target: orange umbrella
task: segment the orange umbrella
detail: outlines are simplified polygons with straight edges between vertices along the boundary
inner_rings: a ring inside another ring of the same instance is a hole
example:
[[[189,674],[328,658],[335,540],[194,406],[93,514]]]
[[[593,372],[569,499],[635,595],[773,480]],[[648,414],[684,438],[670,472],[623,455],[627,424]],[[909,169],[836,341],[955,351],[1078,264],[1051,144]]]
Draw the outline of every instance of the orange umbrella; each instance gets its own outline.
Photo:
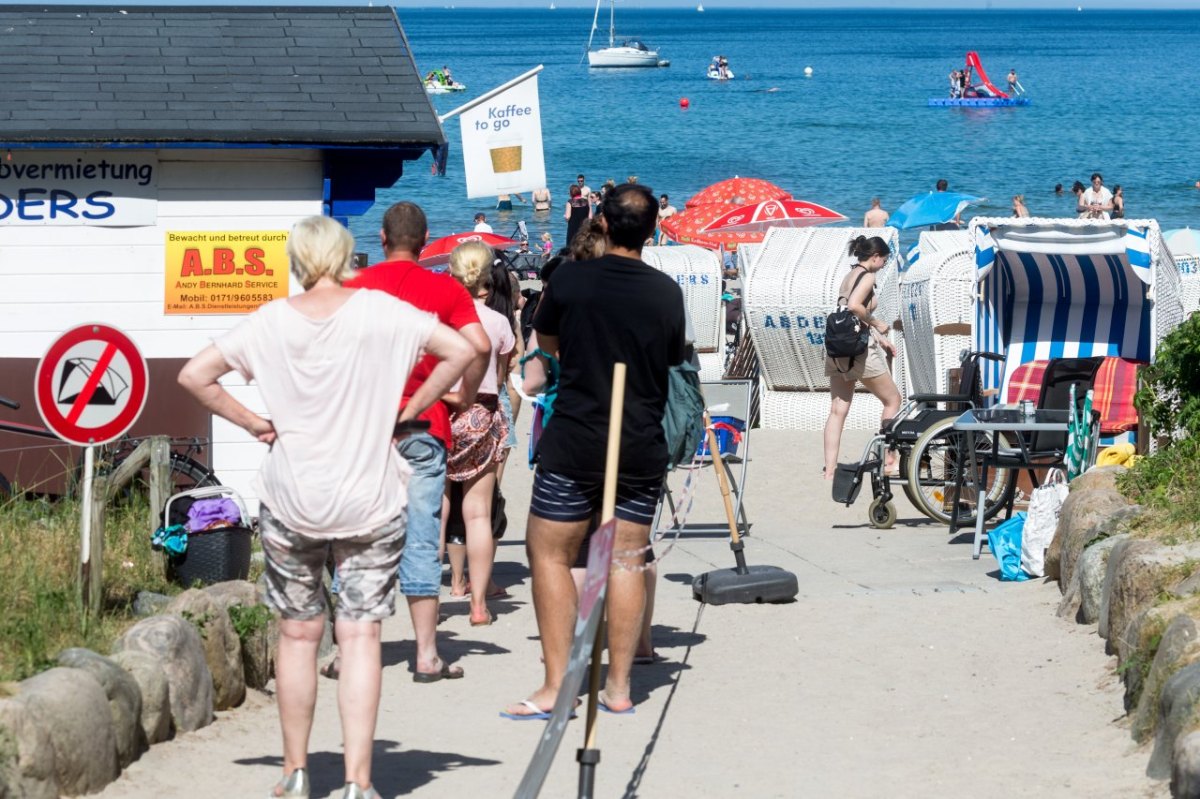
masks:
[[[723,203],[737,206],[760,203],[765,201],[791,199],[792,194],[765,179],[735,177],[717,182],[702,190],[687,201],[686,208],[711,203]]]

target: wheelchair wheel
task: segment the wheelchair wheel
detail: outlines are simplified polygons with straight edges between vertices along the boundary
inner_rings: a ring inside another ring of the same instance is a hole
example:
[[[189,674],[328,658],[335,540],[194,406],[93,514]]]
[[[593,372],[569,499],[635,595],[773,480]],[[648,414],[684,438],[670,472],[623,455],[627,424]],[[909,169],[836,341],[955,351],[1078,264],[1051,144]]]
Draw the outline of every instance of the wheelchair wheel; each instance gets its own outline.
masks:
[[[954,430],[954,418],[946,418],[935,423],[920,435],[909,457],[907,476],[907,493],[919,510],[932,519],[943,524],[949,524],[951,516],[953,487],[959,473],[959,445],[967,434]],[[1015,488],[1015,475],[1008,469],[989,470],[984,499],[984,519],[990,518],[1005,506],[1011,493]],[[958,517],[959,526],[974,524],[977,504],[970,488],[965,486]],[[991,447],[990,439],[981,436],[975,440],[979,452]]]
[[[908,479],[912,448],[904,448],[900,450],[899,456],[898,471],[899,477],[895,482],[901,482],[904,493],[914,507],[920,508],[922,507],[913,488]]]
[[[879,497],[871,502],[868,511],[868,517],[870,525],[874,528],[879,529],[890,529],[895,523],[897,516],[896,508],[892,502],[882,502]]]

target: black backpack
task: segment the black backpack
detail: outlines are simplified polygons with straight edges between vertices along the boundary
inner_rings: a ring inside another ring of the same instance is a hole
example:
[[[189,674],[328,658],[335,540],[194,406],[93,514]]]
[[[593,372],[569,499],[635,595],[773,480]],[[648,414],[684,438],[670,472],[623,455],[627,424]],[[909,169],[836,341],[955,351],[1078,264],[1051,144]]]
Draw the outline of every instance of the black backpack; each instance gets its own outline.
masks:
[[[829,357],[836,359],[841,358],[849,358],[848,366],[844,370],[835,364],[839,372],[848,372],[853,368],[855,359],[866,352],[869,340],[869,331],[866,325],[848,309],[848,297],[838,297],[838,308],[826,317],[824,337],[825,348]],[[853,283],[849,294],[853,293],[859,282],[867,274],[864,270]]]

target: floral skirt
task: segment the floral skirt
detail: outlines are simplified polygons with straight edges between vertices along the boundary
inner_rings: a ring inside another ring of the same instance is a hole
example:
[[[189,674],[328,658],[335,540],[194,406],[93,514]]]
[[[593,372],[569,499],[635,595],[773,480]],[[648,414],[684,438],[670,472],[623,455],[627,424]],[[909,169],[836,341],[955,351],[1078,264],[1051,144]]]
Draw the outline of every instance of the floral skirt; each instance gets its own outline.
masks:
[[[465,411],[454,414],[451,419],[453,446],[447,460],[447,479],[456,482],[464,482],[480,474],[493,464],[499,463],[503,457],[504,444],[509,434],[509,424],[500,407],[497,394],[479,394],[474,405]]]

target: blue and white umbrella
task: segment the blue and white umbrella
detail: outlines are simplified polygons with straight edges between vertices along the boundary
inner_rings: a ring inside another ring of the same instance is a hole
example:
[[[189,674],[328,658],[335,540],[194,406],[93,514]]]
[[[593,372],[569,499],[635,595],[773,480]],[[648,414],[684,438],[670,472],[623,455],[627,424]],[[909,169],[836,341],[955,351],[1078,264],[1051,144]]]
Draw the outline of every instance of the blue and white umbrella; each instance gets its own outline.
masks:
[[[911,198],[898,208],[890,217],[888,225],[903,230],[949,222],[970,205],[982,202],[985,198],[953,192],[928,192]]]
[[[1175,229],[1163,232],[1163,236],[1168,249],[1173,256],[1186,255],[1200,255],[1200,231],[1186,227],[1181,229]]]

